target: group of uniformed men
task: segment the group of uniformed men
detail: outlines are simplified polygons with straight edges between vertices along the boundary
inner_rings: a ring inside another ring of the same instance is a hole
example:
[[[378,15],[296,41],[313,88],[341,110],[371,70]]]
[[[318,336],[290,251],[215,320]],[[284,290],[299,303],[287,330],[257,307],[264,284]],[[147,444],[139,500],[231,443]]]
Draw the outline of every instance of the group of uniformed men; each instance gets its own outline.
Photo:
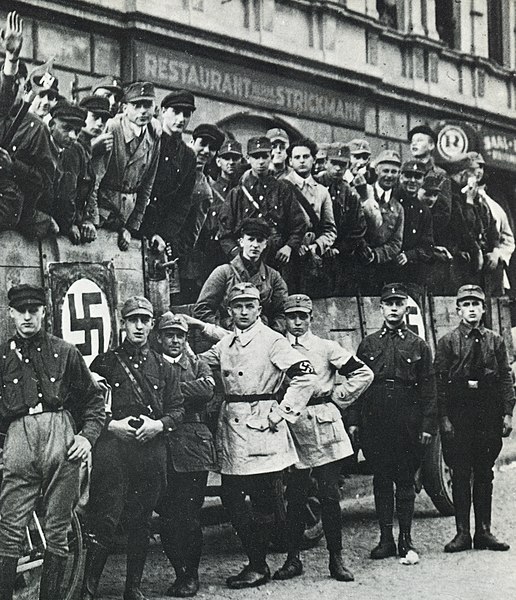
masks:
[[[210,469],[222,472],[222,498],[249,562],[241,571],[225,580],[232,590],[267,584],[271,577],[266,558],[271,531],[275,527],[284,484],[287,503],[286,524],[288,555],[272,578],[283,581],[302,574],[301,548],[305,523],[304,512],[312,476],[317,483],[331,576],[339,581],[354,581],[353,573],[344,565],[339,484],[343,460],[361,447],[372,468],[375,504],[381,539],[369,556],[376,560],[415,552],[411,531],[416,493],[415,475],[440,423],[445,453],[452,475],[457,534],[445,547],[446,553],[474,549],[508,550],[491,532],[493,464],[502,446],[502,437],[511,434],[514,392],[504,339],[484,326],[485,294],[475,283],[461,286],[456,299],[460,325],[439,341],[434,364],[428,344],[406,326],[408,292],[403,284],[391,283],[382,289],[380,308],[384,321],[380,330],[363,338],[356,355],[312,332],[313,304],[306,294],[289,295],[284,306],[287,333],[285,337],[262,322],[260,292],[251,282],[240,282],[229,290],[228,307],[234,324],[231,331],[189,316],[165,312],[157,322],[155,345],[148,340],[154,325],[154,310],[147,298],[135,296],[126,301],[121,310],[125,339],[121,345],[94,359],[89,372],[77,348],[44,331],[46,290],[25,283],[9,289],[8,299],[16,334],[0,348],[0,423],[7,434],[4,444],[2,485],[0,495],[0,600],[12,600],[24,532],[41,493],[46,546],[40,589],[40,600],[60,600],[67,559],[67,533],[79,492],[80,465],[92,451],[92,467],[87,516],[89,539],[81,600],[95,599],[103,569],[122,529],[127,533],[127,571],[123,600],[144,600],[141,584],[149,543],[152,511],[160,512],[162,546],[177,576],[167,595],[191,598],[199,589],[199,570],[203,541],[200,515]],[[214,439],[206,419],[207,405],[214,392],[216,375],[222,381],[223,397]],[[217,343],[197,357],[186,344],[189,328],[195,326]],[[108,407],[97,381],[100,376],[111,386],[112,398]],[[473,501],[476,531],[472,541],[470,530],[470,508]],[[394,507],[400,527],[397,546],[393,536]],[[348,436],[341,411],[346,406]]]
[[[433,161],[436,133],[426,125],[415,126],[409,133],[411,159],[402,163],[399,152],[388,149],[373,157],[367,139],[356,138],[346,143],[317,143],[305,137],[294,137],[278,126],[248,141],[246,155],[234,136],[207,122],[194,127],[189,145],[181,139],[197,106],[191,91],[175,90],[164,97],[158,111],[153,83],[140,81],[122,86],[116,76],[97,82],[90,95],[73,105],[60,96],[57,79],[50,73],[30,77],[21,59],[23,24],[17,13],[8,14],[3,39],[6,55],[0,74],[0,229],[16,228],[29,235],[44,236],[60,231],[76,244],[95,241],[99,226],[115,232],[121,249],[128,249],[132,236],[145,236],[153,247],[178,260],[182,303],[195,302],[202,286],[215,267],[232,261],[239,252],[238,237],[243,218],[261,217],[271,226],[263,262],[283,273],[291,291],[317,296],[377,293],[388,280],[430,286],[434,292],[452,294],[465,282],[485,283],[488,294],[501,294],[510,281],[503,275],[514,250],[514,239],[506,212],[485,191],[484,159],[475,151],[450,166],[451,177]],[[33,89],[29,99],[24,95],[27,85]]]

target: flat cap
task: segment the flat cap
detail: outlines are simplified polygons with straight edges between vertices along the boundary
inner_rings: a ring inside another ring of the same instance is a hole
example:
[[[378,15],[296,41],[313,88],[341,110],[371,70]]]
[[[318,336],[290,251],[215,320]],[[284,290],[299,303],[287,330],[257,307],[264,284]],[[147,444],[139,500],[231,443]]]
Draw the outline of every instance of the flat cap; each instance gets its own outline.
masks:
[[[349,162],[350,158],[350,147],[346,144],[334,143],[328,145],[327,152],[327,157],[329,160],[345,162]]]
[[[145,315],[153,317],[154,313],[152,304],[150,302],[147,298],[140,296],[132,296],[126,300],[121,310],[121,315],[124,319],[130,316],[137,314],[141,315]]]
[[[92,94],[95,94],[96,91],[100,89],[106,89],[117,96],[117,100],[120,100],[123,94],[123,89],[121,79],[115,76],[108,76],[103,78],[97,82],[92,86]]]
[[[34,77],[33,81],[36,86],[43,89],[39,90],[39,93],[47,93],[50,98],[59,98],[59,81],[57,77],[52,73],[47,72],[40,76]]]
[[[46,304],[46,294],[43,287],[26,284],[19,284],[21,285],[14,286],[9,289],[8,294],[9,306],[18,309],[29,306],[37,306]]]
[[[480,152],[472,151],[468,152],[467,153],[467,157],[472,161],[483,165],[485,164],[485,160],[483,156]]]
[[[161,107],[165,109],[170,107],[175,108],[179,108],[189,110],[193,113],[196,109],[195,102],[195,97],[190,91],[182,89],[170,93],[164,97],[161,103]]]
[[[285,313],[294,312],[302,312],[311,313],[313,308],[312,299],[311,301],[310,297],[304,294],[295,294],[293,295],[289,295],[285,301],[284,310]]]
[[[266,136],[271,142],[278,141],[284,141],[287,145],[290,143],[288,135],[284,129],[278,128],[271,128],[266,132]]]
[[[425,177],[422,187],[425,191],[430,192],[440,192],[442,188],[442,185],[444,181],[444,177],[437,175],[429,175]]]
[[[485,294],[483,290],[480,286],[473,284],[465,284],[458,289],[456,300],[459,301],[468,298],[473,298],[478,299],[485,302]]]
[[[192,136],[194,140],[197,138],[203,138],[208,140],[211,142],[210,145],[215,151],[218,151],[224,142],[225,136],[224,132],[222,131],[216,126],[212,124],[208,124],[204,123],[197,126],[192,133]]]
[[[266,239],[270,238],[271,232],[271,228],[269,224],[263,219],[257,218],[244,218],[241,223],[239,230],[239,235],[241,236],[245,234],[252,236],[252,235]]]
[[[411,141],[413,136],[418,133],[422,133],[427,135],[431,137],[435,144],[437,143],[437,136],[435,132],[427,125],[418,125],[410,130],[408,134],[408,140]]]
[[[366,153],[371,154],[370,146],[368,140],[357,138],[353,138],[349,143],[350,150],[350,154],[354,155],[355,154],[361,154]]]
[[[182,315],[178,314],[174,314],[170,311],[166,311],[161,317],[159,323],[158,328],[160,331],[166,329],[175,329],[180,330],[187,333],[189,328],[187,323],[185,319]]]
[[[407,289],[404,284],[398,283],[391,283],[384,285],[381,291],[381,301],[387,300],[392,298],[407,299],[408,297],[408,293]]]
[[[401,167],[401,173],[408,174],[418,174],[424,176],[426,172],[424,162],[417,160],[412,160],[412,159],[404,162]]]
[[[124,89],[124,94],[123,98],[124,102],[135,102],[143,100],[155,100],[155,89],[153,83],[149,82],[139,81],[127,85]]]
[[[108,119],[111,117],[109,101],[107,98],[99,96],[91,95],[84,98],[79,102],[79,106],[87,111],[94,113],[95,115],[99,115],[103,118]]]
[[[253,137],[248,140],[247,150],[248,155],[252,155],[256,153],[266,152],[270,152],[272,148],[271,140],[267,137],[263,136]]]
[[[229,139],[223,143],[218,152],[218,156],[233,155],[241,157],[243,156],[242,147],[238,141]]]
[[[391,163],[396,165],[401,166],[401,160],[400,155],[397,151],[393,150],[383,150],[374,161],[375,165],[378,165],[382,163]]]
[[[243,282],[237,284],[233,286],[229,293],[228,302],[230,303],[236,300],[245,299],[255,299],[260,301],[260,292],[252,283],[248,282]]]
[[[319,145],[318,143],[318,148],[316,156],[316,160],[326,159],[327,157],[328,143],[320,143]]]
[[[58,102],[50,111],[52,118],[61,120],[68,123],[74,127],[79,128],[85,127],[87,114],[87,111],[78,106],[73,105],[64,100]]]

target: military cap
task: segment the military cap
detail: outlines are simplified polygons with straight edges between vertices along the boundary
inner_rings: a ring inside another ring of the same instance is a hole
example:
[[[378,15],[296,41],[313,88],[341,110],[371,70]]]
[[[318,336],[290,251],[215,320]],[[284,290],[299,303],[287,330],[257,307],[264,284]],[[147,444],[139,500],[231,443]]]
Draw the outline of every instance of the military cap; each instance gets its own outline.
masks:
[[[320,143],[322,144],[318,144],[318,148],[316,156],[316,160],[326,159],[327,157],[328,144],[326,143]]]
[[[103,78],[97,82],[92,86],[92,94],[95,94],[96,91],[100,89],[106,89],[112,93],[117,97],[117,100],[120,100],[123,94],[123,89],[122,84],[120,78],[113,76],[108,76]]]
[[[263,136],[259,137],[253,137],[248,140],[247,151],[248,155],[252,155],[256,153],[266,152],[270,152],[272,147],[270,138]]]
[[[220,156],[233,155],[241,157],[243,156],[242,147],[238,141],[229,139],[223,143],[218,152],[219,157]]]
[[[416,160],[411,159],[404,162],[401,167],[401,173],[408,174],[418,174],[424,176],[426,171],[425,170],[425,166],[422,161]]]
[[[346,144],[335,143],[333,144],[329,144],[327,150],[327,159],[334,161],[349,162],[350,158],[350,147]]]
[[[436,175],[428,175],[425,179],[422,186],[423,189],[428,192],[440,192],[443,181],[443,177]]]
[[[16,309],[20,309],[29,306],[38,306],[46,304],[46,294],[43,287],[26,284],[19,284],[21,285],[14,286],[9,289],[8,294],[9,306]]]
[[[359,154],[368,153],[370,156],[371,152],[369,143],[366,139],[354,138],[349,143],[350,150],[350,154],[354,155],[355,154]]]
[[[59,119],[73,126],[74,127],[81,128],[85,127],[87,114],[87,111],[80,107],[71,104],[64,100],[59,102],[51,109],[50,113],[53,119]]]
[[[485,161],[481,153],[474,151],[469,151],[471,152],[467,152],[467,156],[470,161],[483,165],[485,164]]]
[[[124,102],[137,102],[143,100],[155,100],[155,89],[153,84],[149,82],[139,81],[127,85],[124,90],[124,96],[123,98]]]
[[[196,109],[195,102],[195,97],[190,91],[182,89],[170,93],[164,97],[161,103],[161,107],[165,109],[170,107],[175,108],[179,108],[189,110],[193,113]]]
[[[285,313],[294,312],[302,312],[311,313],[313,308],[312,301],[308,295],[302,294],[296,294],[292,295],[289,295],[285,301],[284,310]]]
[[[393,150],[383,150],[375,160],[375,165],[378,165],[382,163],[391,163],[396,165],[401,166],[401,160],[400,155],[397,151]]]
[[[271,128],[266,132],[266,136],[271,142],[278,141],[283,141],[287,144],[291,143],[290,142],[288,135],[284,129],[278,128]]]
[[[147,298],[140,296],[132,296],[126,300],[122,308],[121,312],[122,318],[126,318],[130,316],[138,314],[153,317],[154,313],[152,304],[150,302]]]
[[[84,98],[79,102],[79,106],[87,111],[94,113],[95,115],[99,115],[107,119],[111,117],[109,101],[108,99],[100,96],[91,95]]]
[[[236,300],[245,299],[256,299],[260,301],[260,292],[252,283],[248,282],[243,282],[234,285],[230,291],[228,301],[230,303]]]
[[[239,235],[241,236],[245,234],[249,235],[253,235],[267,239],[271,236],[271,228],[269,224],[263,219],[257,218],[244,218],[241,223],[239,230]]]
[[[39,93],[47,93],[50,98],[60,98],[59,89],[59,80],[54,74],[47,72],[40,76],[34,77],[33,81],[36,86],[44,89],[39,90]],[[48,86],[48,81],[51,81],[50,86]]]
[[[437,136],[433,130],[427,125],[418,125],[410,130],[408,134],[408,140],[411,141],[413,136],[418,133],[422,133],[427,135],[431,137],[435,144],[437,143]]]
[[[170,311],[166,311],[161,317],[159,323],[158,328],[160,331],[166,329],[175,329],[180,330],[187,333],[189,328],[187,323],[183,315],[178,314],[174,314]]]
[[[461,300],[469,298],[473,298],[481,300],[483,302],[485,302],[485,294],[481,287],[477,285],[473,284],[465,284],[458,289],[456,300],[458,302]]]
[[[384,285],[381,291],[381,301],[382,301],[394,298],[407,299],[408,297],[408,293],[407,289],[404,284],[398,283],[391,283]]]
[[[218,127],[212,124],[201,124],[196,127],[192,133],[192,136],[194,140],[197,138],[201,138],[209,140],[214,150],[218,151],[222,145],[224,141],[225,135]]]

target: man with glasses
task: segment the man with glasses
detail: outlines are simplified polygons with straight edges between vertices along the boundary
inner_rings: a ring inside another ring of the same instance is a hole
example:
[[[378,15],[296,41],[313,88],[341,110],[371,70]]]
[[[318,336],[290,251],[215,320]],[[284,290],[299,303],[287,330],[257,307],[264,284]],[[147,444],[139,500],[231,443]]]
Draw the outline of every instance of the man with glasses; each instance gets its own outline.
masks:
[[[286,131],[280,128],[272,128],[267,131],[266,136],[271,142],[271,153],[272,159],[269,168],[270,172],[276,179],[280,179],[288,175],[291,170],[288,164],[287,148],[288,148],[290,142]]]
[[[113,133],[113,149],[103,157],[102,174],[98,190],[98,200],[100,225],[118,233],[118,247],[124,251],[128,249],[131,239],[131,231],[136,232],[140,229],[146,208],[149,203],[158,165],[160,149],[160,136],[152,123],[155,107],[155,91],[152,83],[139,81],[128,85],[125,90],[123,101],[123,111],[108,122],[107,131]]]

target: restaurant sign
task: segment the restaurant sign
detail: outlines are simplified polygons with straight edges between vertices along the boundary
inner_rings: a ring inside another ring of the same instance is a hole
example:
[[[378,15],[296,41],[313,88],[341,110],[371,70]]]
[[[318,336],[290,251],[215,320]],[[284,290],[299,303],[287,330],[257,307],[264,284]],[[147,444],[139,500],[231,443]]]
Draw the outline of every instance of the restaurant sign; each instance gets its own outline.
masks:
[[[480,139],[482,148],[481,151],[487,163],[497,166],[501,168],[516,171],[516,134],[483,128],[480,133]]]
[[[193,92],[223,100],[272,110],[358,129],[364,129],[365,110],[364,101],[358,97],[321,86],[284,77],[267,72],[143,43],[136,42],[136,66],[138,78],[151,81],[166,88],[185,88]]]

